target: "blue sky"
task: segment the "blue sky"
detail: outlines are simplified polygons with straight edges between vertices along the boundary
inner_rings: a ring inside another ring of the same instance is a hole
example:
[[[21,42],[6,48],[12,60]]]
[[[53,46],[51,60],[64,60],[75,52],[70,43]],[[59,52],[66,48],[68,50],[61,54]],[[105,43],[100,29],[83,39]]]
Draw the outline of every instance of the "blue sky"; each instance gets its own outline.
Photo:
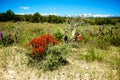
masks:
[[[90,14],[88,15],[95,14],[111,15],[115,15],[120,16],[120,0],[0,0],[0,12],[4,12],[9,9],[10,9],[15,13],[33,13],[38,12],[42,14],[50,14],[67,15],[71,15],[86,14]]]

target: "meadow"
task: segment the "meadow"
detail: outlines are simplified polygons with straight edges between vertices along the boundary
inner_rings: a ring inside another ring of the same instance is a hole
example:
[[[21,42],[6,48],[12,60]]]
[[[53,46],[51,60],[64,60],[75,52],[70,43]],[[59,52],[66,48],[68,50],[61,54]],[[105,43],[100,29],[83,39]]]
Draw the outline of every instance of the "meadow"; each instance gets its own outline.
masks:
[[[100,30],[101,25],[87,25],[89,26],[83,25],[78,27],[77,32],[81,32],[82,35],[84,40],[82,41],[70,41],[70,39],[71,31],[69,30],[65,33],[65,29],[69,26],[65,23],[54,24],[52,23],[32,23],[21,21],[23,22],[0,22],[0,36],[2,33],[2,35],[4,39],[3,41],[1,35],[0,38],[0,80],[119,80],[120,78],[120,24],[118,23],[115,25],[103,25],[104,27]],[[28,48],[27,49],[25,45],[27,44],[33,39],[48,33],[52,36],[53,36],[56,41],[57,39],[57,43],[55,45],[51,45],[47,47],[45,47],[45,55],[43,54],[39,56],[35,57],[33,57],[29,56],[33,53],[31,47]],[[66,33],[68,35],[68,43],[65,43],[63,38]],[[8,38],[10,35],[10,41]]]

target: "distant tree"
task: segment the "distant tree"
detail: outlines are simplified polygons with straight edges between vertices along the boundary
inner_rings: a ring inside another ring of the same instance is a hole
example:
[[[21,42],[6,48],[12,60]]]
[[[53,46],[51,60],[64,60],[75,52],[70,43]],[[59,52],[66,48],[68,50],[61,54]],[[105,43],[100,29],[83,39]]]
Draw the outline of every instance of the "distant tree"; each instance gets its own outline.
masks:
[[[55,15],[49,15],[48,18],[49,18],[48,22],[51,23],[55,23],[56,22],[55,18],[56,19]]]
[[[27,14],[25,16],[25,20],[28,21],[30,21],[31,16]]]
[[[100,25],[106,24],[110,24],[115,25],[116,24],[114,20],[113,22],[111,18],[95,18],[95,24]]]
[[[103,22],[104,20],[104,24],[111,24],[112,22],[110,18],[104,18]]]
[[[20,21],[26,21],[26,15],[19,15]]]
[[[19,15],[15,15],[14,21],[16,22],[21,20],[20,19]]]
[[[11,10],[9,10],[4,13],[0,13],[0,21],[11,21],[15,19],[15,15],[13,11]]]
[[[45,22],[45,17],[41,15],[39,16],[40,18],[40,22],[43,23]]]
[[[61,23],[65,22],[65,18],[59,16],[53,15],[49,15],[48,18],[48,22],[51,23]]]
[[[37,11],[36,14],[35,12],[31,18],[31,22],[40,22],[40,15]]]
[[[44,16],[43,19],[44,17],[44,22],[48,22],[49,18],[48,16]]]
[[[0,13],[0,21],[23,21],[34,22],[38,22],[45,23],[43,22],[54,23],[62,23],[66,22],[66,20],[67,18],[71,19],[75,17],[64,17],[63,17],[55,15],[53,15],[45,16],[41,15],[37,12],[32,15],[28,14],[30,15],[27,14],[23,15],[13,14],[15,13],[11,10],[7,10],[6,12]],[[90,17],[92,18],[85,18],[84,17],[83,22],[93,25],[97,24],[95,25],[100,25],[107,24],[116,25],[117,22],[120,22],[120,17],[113,17],[109,18],[111,17],[107,18],[99,18],[101,17],[94,18]],[[76,21],[78,21],[78,23],[81,19],[82,18],[78,16],[77,18],[76,16]]]
[[[5,21],[5,13],[0,13],[0,21]]]
[[[61,23],[65,22],[64,18],[59,16],[57,18],[57,23]]]
[[[9,21],[14,20],[15,16],[14,12],[11,10],[7,10],[9,11],[6,11],[5,15],[4,18],[5,16],[5,21]]]
[[[102,22],[100,18],[95,18],[95,22],[94,20],[95,24],[99,25],[103,25],[103,20]]]

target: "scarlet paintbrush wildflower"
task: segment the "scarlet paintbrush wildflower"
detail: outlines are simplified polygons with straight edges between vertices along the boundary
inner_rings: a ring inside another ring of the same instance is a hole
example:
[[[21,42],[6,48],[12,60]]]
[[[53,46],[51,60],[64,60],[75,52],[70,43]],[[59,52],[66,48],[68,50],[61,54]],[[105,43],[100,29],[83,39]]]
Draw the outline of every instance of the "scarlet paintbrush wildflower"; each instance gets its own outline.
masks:
[[[54,37],[49,34],[45,34],[45,35],[40,36],[37,38],[33,38],[30,42],[29,46],[32,46],[32,49],[33,53],[40,53],[40,54],[44,53],[48,46],[49,45],[53,46],[54,45],[58,42],[53,38]],[[28,45],[27,43],[26,48]]]

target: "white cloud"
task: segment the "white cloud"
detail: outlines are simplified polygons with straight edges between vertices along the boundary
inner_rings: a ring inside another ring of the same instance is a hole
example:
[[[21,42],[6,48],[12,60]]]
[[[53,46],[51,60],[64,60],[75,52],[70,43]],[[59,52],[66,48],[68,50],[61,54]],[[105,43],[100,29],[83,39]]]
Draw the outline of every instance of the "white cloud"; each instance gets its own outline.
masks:
[[[14,13],[20,15],[25,15],[25,13]]]
[[[60,16],[60,14],[56,13],[40,13],[41,15],[45,15],[45,16],[49,15],[53,15]]]
[[[14,14],[23,15],[29,14],[34,15],[31,13],[16,13]]]
[[[110,17],[114,15],[109,14],[96,14],[86,13],[84,14],[79,14],[79,16],[86,17]]]
[[[60,14],[54,13],[39,13],[44,16],[53,15],[60,16]],[[16,13],[14,14],[23,15],[29,14],[33,15],[35,13]]]
[[[24,10],[26,10],[30,9],[30,7],[26,6],[21,6],[20,8]]]
[[[87,17],[110,17],[114,15],[106,14],[90,14],[92,13],[79,14],[75,15],[69,14],[64,15],[56,13],[39,13],[42,15],[52,15],[61,16],[74,17],[78,16]]]
[[[74,17],[80,16],[85,17],[113,17],[115,15],[107,14],[93,14],[89,13],[81,14],[74,15],[68,14],[65,15],[56,13],[39,13],[44,16],[52,15],[61,16]],[[35,13],[15,13],[21,15],[29,14],[33,15]]]

